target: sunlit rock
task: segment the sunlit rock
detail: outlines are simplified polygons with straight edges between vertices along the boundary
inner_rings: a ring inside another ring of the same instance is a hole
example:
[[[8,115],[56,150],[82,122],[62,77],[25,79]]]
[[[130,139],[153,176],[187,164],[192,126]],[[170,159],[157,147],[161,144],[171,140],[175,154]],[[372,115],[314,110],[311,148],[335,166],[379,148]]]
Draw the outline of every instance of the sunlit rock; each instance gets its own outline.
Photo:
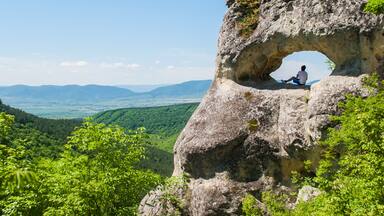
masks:
[[[217,59],[216,77],[209,91],[177,140],[174,150],[174,175],[190,174],[190,181],[187,192],[178,198],[185,203],[183,213],[187,215],[241,215],[241,201],[246,193],[253,193],[259,200],[261,192],[268,190],[289,191],[292,185],[290,177],[291,172],[304,170],[304,161],[311,160],[315,170],[319,155],[318,140],[325,136],[326,129],[330,126],[329,115],[339,114],[338,103],[345,98],[345,93],[363,94],[361,78],[366,74],[376,71],[382,76],[384,75],[384,28],[383,16],[376,16],[363,12],[365,0],[261,0],[256,28],[248,35],[240,34],[239,17],[242,13],[236,0],[231,0],[226,2],[229,8],[224,20],[219,39],[219,48]],[[335,63],[336,67],[331,76],[310,87],[302,87],[277,83],[268,75],[280,67],[284,57],[295,51],[318,51],[324,54]],[[142,210],[150,208],[144,199],[140,207],[142,215],[154,215],[149,211]],[[151,203],[156,196],[152,194]]]

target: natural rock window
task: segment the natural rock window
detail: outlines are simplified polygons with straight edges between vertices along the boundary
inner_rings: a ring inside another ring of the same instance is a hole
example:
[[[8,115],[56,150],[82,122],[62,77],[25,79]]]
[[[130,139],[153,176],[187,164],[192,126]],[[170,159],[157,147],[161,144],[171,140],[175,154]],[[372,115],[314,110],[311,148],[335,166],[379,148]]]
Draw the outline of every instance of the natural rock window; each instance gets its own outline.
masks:
[[[270,74],[272,78],[279,82],[282,80],[286,80],[293,76],[295,76],[300,69],[302,65],[306,65],[308,74],[308,79],[306,85],[310,85],[314,84],[318,82],[322,79],[330,75],[334,69],[332,65],[333,63],[327,56],[319,52],[313,51],[303,51],[299,52],[296,52],[289,55],[284,58],[281,66],[275,71]]]

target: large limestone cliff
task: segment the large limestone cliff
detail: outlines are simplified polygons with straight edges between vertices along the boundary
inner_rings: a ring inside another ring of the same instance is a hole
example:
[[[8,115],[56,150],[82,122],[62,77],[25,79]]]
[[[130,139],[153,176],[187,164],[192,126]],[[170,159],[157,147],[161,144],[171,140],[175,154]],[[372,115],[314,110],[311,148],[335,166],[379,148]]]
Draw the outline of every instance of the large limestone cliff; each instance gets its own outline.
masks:
[[[187,173],[190,177],[187,185],[174,189],[173,195],[178,196],[184,205],[174,206],[164,198],[164,194],[169,193],[168,189],[160,188],[147,195],[140,204],[140,215],[172,215],[177,210],[184,215],[240,215],[241,201],[246,193],[251,193],[258,197],[264,190],[290,191],[290,172],[303,170],[305,160],[312,160],[314,170],[319,159],[318,141],[325,135],[325,128],[331,126],[328,117],[339,113],[337,103],[344,99],[346,93],[363,94],[361,79],[364,75],[376,71],[384,77],[384,27],[383,16],[376,16],[363,12],[365,0],[257,0],[257,13],[251,14],[258,21],[251,24],[251,34],[242,35],[242,18],[247,11],[241,0],[230,0],[226,2],[229,8],[224,20],[219,39],[219,46],[215,79],[209,91],[177,140],[174,150],[174,177]],[[337,64],[331,76],[308,88],[279,84],[268,75],[281,66],[283,58],[295,51],[320,51]]]

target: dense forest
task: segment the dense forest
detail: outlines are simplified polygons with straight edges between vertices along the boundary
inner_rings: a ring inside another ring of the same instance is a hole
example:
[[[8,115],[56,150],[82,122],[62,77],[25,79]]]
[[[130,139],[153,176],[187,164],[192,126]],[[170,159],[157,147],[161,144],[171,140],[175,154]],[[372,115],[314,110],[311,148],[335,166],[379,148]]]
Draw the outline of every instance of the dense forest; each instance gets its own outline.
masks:
[[[103,123],[109,125],[119,125],[128,131],[140,127],[144,127],[148,135],[147,139],[147,157],[140,163],[143,168],[147,168],[165,176],[171,176],[173,169],[173,146],[177,137],[198,105],[197,103],[192,103],[190,104],[183,104],[159,107],[137,108],[130,108],[107,111],[97,114],[92,117],[92,120],[98,123]]]
[[[27,113],[19,109],[14,108],[7,105],[3,104],[0,99],[0,112],[4,112],[14,116],[15,118],[15,124],[19,126],[24,125],[22,126],[35,129],[41,132],[51,136],[64,142],[68,135],[73,131],[76,126],[80,126],[82,121],[81,119],[75,120],[77,119],[63,119],[55,120],[37,117],[37,116]]]
[[[164,176],[169,176],[173,168],[173,161],[172,148],[176,138],[196,108],[198,104],[187,104],[148,108],[121,109],[104,112],[86,120],[54,120],[41,118],[0,103],[0,215],[134,215],[138,204],[142,197],[152,188],[164,182]],[[108,126],[100,122],[107,122]],[[144,127],[150,128],[145,131]]]
[[[198,105],[198,103],[193,103],[189,104],[184,104],[168,106],[157,107],[139,108],[132,108],[120,109],[102,112],[93,116],[92,119],[98,123],[111,124],[116,124],[120,126],[129,130],[137,128],[142,127],[146,128],[146,132],[150,134],[162,134],[166,136],[170,136],[181,131],[184,127],[190,117]]]
[[[17,123],[15,116],[4,112],[0,112],[0,215],[134,215],[139,201],[149,190],[163,181],[161,176],[150,171],[140,168],[139,163],[144,157],[145,149],[144,145],[146,136],[142,128],[125,132],[123,128],[115,126],[108,127],[104,125],[86,121],[79,126],[69,135],[64,144],[62,139],[56,138],[46,133],[36,129],[34,123],[47,122],[48,120],[39,119],[22,112],[15,110],[28,118],[32,117],[32,123],[28,120],[26,124]]]

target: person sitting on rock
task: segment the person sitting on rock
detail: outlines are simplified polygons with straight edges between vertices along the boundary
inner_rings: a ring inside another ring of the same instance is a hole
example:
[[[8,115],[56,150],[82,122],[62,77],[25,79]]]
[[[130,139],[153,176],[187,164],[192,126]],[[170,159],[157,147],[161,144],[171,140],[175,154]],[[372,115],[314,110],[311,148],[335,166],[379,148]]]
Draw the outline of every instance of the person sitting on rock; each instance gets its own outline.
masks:
[[[308,73],[304,70],[306,70],[306,66],[304,65],[301,67],[301,71],[298,72],[296,76],[297,77],[291,77],[290,79],[286,80],[282,80],[283,83],[288,83],[286,82],[294,81],[292,82],[298,85],[305,85],[308,78]]]

